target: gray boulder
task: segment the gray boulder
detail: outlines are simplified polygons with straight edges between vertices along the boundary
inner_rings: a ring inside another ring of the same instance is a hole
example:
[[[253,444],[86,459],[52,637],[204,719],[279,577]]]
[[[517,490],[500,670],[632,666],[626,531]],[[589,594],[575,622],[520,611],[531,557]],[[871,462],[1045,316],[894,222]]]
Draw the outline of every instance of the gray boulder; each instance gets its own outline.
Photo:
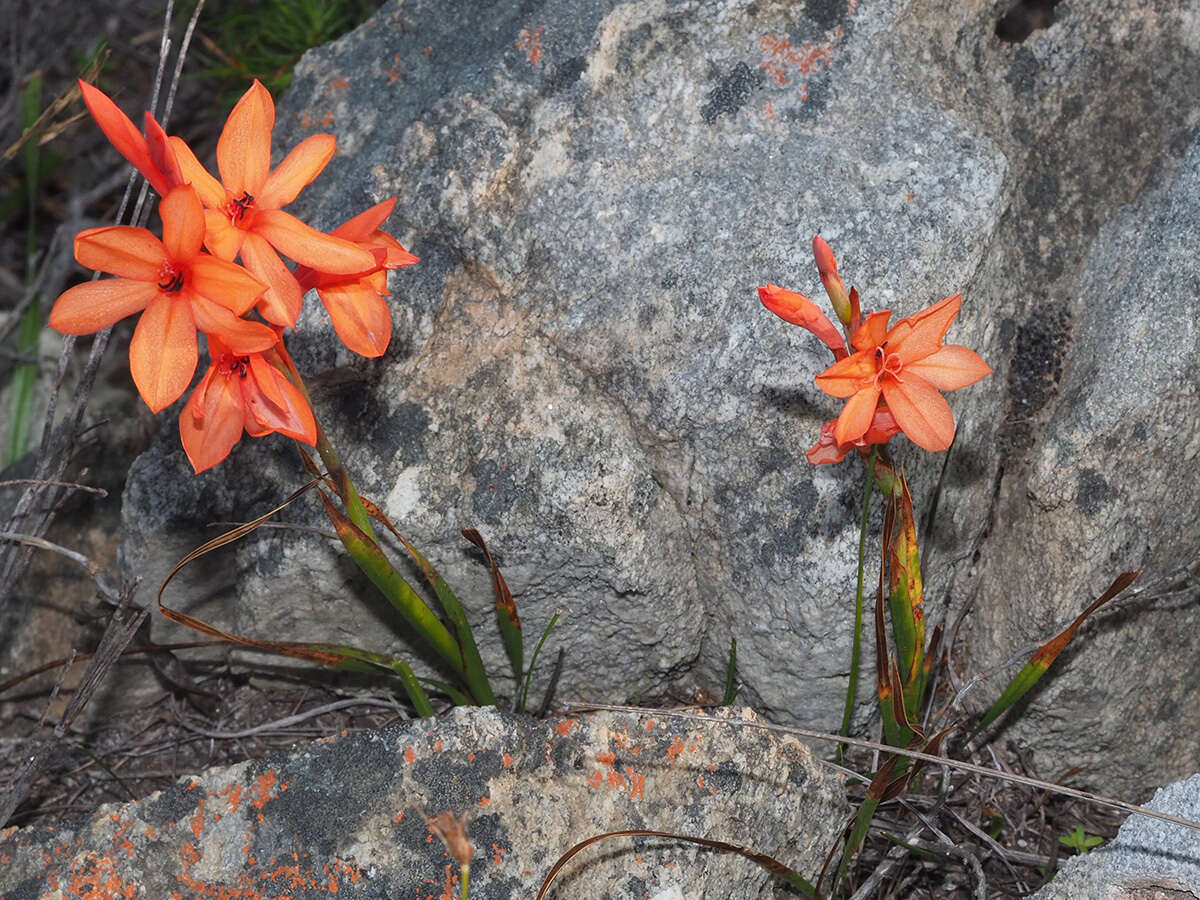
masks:
[[[1134,814],[1122,825],[1115,839],[1085,855],[1075,856],[1065,862],[1051,883],[1032,895],[1035,900],[1185,900],[1200,896],[1200,832],[1170,822]],[[1200,819],[1200,775],[1160,788],[1147,805],[1151,809],[1196,821]]]
[[[277,150],[321,129],[338,134],[340,154],[295,206],[316,225],[329,228],[383,196],[400,196],[390,228],[423,262],[391,276],[395,335],[383,360],[365,362],[340,349],[318,303],[310,300],[291,345],[312,386],[316,410],[360,485],[439,566],[490,635],[488,573],[456,531],[478,526],[499,557],[530,632],[564,608],[555,643],[566,652],[559,697],[613,699],[717,688],[730,635],[737,636],[745,699],[774,718],[832,729],[839,719],[849,652],[861,465],[811,468],[802,454],[839,407],[811,382],[829,360],[815,340],[763,311],[753,289],[767,280],[820,297],[808,241],[821,232],[867,306],[908,314],[961,290],[966,303],[948,339],[977,349],[997,375],[949,397],[960,426],[952,452],[934,457],[898,441],[923,518],[937,495],[937,518],[923,538],[930,619],[953,616],[971,599],[969,670],[984,670],[1068,618],[1121,569],[1143,567],[1151,584],[1197,548],[1196,494],[1180,476],[1200,407],[1195,388],[1196,254],[1169,252],[1196,232],[1184,159],[1200,114],[1194,2],[1059,4],[1056,24],[1015,45],[995,38],[991,8],[950,0],[875,3],[482,3],[389,5],[355,33],[305,56],[278,111]],[[1163,581],[1136,604],[1165,614],[1119,612],[1087,631],[1054,690],[1052,759],[1106,757],[1087,777],[1096,785],[1121,790],[1183,775],[1200,706],[1190,678],[1165,672],[1161,659],[1193,659],[1196,630],[1169,621]],[[167,601],[258,637],[337,641],[424,658],[327,539],[274,531],[230,552],[168,593]],[[284,440],[244,441],[223,466],[193,478],[169,417],[161,439],[133,468],[123,507],[124,564],[152,589],[179,556],[214,533],[205,522],[248,518],[271,507],[304,478]],[[1121,229],[1169,207],[1175,243],[1150,250]],[[1128,734],[1168,727],[1178,751],[1162,756]],[[492,672],[506,671],[498,641],[482,639]],[[321,522],[312,504],[284,514],[301,525]],[[1148,682],[1159,692],[1151,705],[1127,693]],[[1174,646],[1173,654],[1129,654],[1132,646]],[[1128,677],[1096,680],[1119,660]],[[1040,742],[1049,713],[1023,736]]]
[[[619,828],[661,830],[726,841],[767,853],[813,880],[849,812],[837,779],[815,762],[809,749],[792,738],[733,724],[754,721],[752,712],[710,724],[607,713],[540,723],[483,709],[459,709],[435,721],[422,720],[297,747],[283,756],[182,777],[175,786],[135,803],[106,805],[86,819],[0,832],[0,896],[26,900],[68,890],[80,896],[182,896],[262,896],[375,898],[457,896],[458,869],[423,818],[448,811],[464,821],[474,852],[470,876],[471,898],[532,897],[555,860],[579,840]],[[772,898],[781,884],[743,857],[658,838],[607,840],[576,857],[563,871],[552,896],[606,898],[656,896]]]

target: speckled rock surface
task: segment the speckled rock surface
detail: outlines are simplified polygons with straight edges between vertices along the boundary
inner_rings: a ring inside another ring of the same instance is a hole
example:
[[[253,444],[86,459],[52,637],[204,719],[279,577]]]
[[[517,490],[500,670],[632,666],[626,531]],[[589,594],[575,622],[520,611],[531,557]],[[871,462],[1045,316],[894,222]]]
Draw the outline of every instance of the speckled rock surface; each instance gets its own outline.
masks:
[[[89,818],[54,826],[0,831],[0,895],[10,900],[86,897],[192,898],[197,896],[264,898],[442,898],[453,895],[458,871],[416,808],[432,816],[446,809],[465,820],[475,852],[470,881],[471,898],[532,897],[558,855],[587,836],[621,828],[667,830],[721,839],[769,853],[807,875],[817,871],[848,810],[836,779],[815,764],[807,748],[793,739],[749,728],[607,713],[540,723],[479,709],[460,709],[446,716],[298,747],[285,756],[207,771],[137,803],[104,806]],[[674,889],[691,898],[768,898],[777,891],[763,871],[740,857],[662,841],[618,839],[586,851],[567,866],[550,897],[559,898],[642,898]]]
[[[1120,570],[1143,567],[1152,589],[1082,632],[1048,713],[1021,736],[1046,743],[1045,775],[1104,751],[1083,777],[1106,790],[1136,790],[1192,771],[1199,730],[1200,706],[1192,677],[1163,673],[1161,659],[1200,659],[1186,606],[1196,596],[1196,578],[1154,582],[1197,548],[1196,495],[1178,475],[1196,453],[1179,431],[1200,417],[1194,373],[1197,256],[1185,236],[1200,233],[1184,161],[1200,116],[1200,3],[1161,0],[1058,3],[1055,24],[1014,45],[994,36],[995,4],[951,0],[457,4],[455,18],[433,1],[389,5],[357,32],[307,55],[279,109],[278,148],[322,129],[338,134],[340,154],[295,207],[325,228],[388,194],[400,195],[392,227],[423,263],[392,276],[396,333],[386,358],[368,364],[338,349],[318,304],[309,304],[293,344],[323,420],[360,483],[441,568],[489,630],[488,576],[456,531],[478,526],[499,556],[530,628],[565,610],[555,641],[566,651],[559,696],[611,699],[720,684],[729,636],[737,636],[745,699],[773,717],[831,729],[838,720],[849,651],[859,472],[854,464],[812,470],[802,454],[837,407],[811,380],[827,362],[816,342],[761,310],[753,287],[768,280],[819,296],[808,248],[812,233],[825,235],[868,307],[894,306],[903,315],[960,290],[967,299],[950,338],[979,350],[997,375],[952,397],[960,434],[949,456],[927,457],[899,445],[923,516],[938,486],[936,523],[923,537],[930,620],[975,603],[963,631],[972,667],[983,670],[1071,617]],[[405,652],[405,640],[386,610],[353,600],[349,570],[329,543],[293,531],[263,535],[174,586],[169,600],[249,635],[335,641]],[[134,468],[124,502],[125,564],[150,590],[184,552],[213,535],[204,522],[246,519],[271,507],[304,477],[282,441],[245,442],[220,469],[192,479],[171,426]],[[1169,729],[1175,749],[1164,755],[1128,734]],[[498,641],[482,641],[493,672],[505,669]],[[320,523],[311,505],[288,510],[294,522]],[[1154,703],[1126,691],[1153,683]],[[1157,319],[1154,299],[1175,309]]]
[[[1065,862],[1051,883],[1032,896],[1037,900],[1190,900],[1200,896],[1200,831],[1143,816],[1134,815],[1124,823],[1115,839],[1085,855],[1072,857]],[[1200,775],[1160,788],[1146,805],[1153,809],[1196,821],[1200,820]]]

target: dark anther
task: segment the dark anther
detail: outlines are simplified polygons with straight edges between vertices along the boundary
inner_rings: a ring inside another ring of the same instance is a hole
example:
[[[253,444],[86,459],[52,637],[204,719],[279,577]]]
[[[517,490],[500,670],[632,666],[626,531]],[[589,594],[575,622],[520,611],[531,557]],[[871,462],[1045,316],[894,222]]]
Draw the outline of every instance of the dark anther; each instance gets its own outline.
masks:
[[[171,293],[179,291],[183,285],[183,276],[181,272],[176,272],[171,279],[164,283],[160,281],[157,285],[159,289],[165,292]]]
[[[233,365],[238,374],[243,379],[247,377],[248,373],[249,362],[248,357],[238,357]]]
[[[238,211],[235,216],[238,219],[243,218],[248,209],[254,203],[254,197],[247,192],[244,191],[240,197],[231,201],[233,206],[237,207]]]

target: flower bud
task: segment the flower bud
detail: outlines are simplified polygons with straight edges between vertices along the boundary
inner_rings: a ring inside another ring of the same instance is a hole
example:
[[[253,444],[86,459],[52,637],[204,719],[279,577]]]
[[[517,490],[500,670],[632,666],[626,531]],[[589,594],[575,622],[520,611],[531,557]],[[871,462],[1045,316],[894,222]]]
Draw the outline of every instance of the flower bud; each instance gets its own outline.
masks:
[[[820,276],[838,318],[844,326],[849,327],[852,319],[851,305],[845,287],[838,274],[836,260],[828,244],[816,235],[813,239],[813,252]]]

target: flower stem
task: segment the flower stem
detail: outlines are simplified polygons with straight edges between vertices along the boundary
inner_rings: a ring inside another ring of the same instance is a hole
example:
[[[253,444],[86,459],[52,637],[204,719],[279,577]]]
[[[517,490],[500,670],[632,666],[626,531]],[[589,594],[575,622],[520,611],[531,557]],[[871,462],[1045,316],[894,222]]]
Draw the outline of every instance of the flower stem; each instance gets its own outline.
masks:
[[[875,458],[878,446],[873,446],[866,467],[861,516],[858,555],[855,618],[849,679],[840,736],[848,736],[857,688],[860,665],[863,612],[863,603],[865,550],[869,516],[870,502],[874,481]],[[836,757],[839,762],[842,758],[844,745],[839,744],[836,751]]]

